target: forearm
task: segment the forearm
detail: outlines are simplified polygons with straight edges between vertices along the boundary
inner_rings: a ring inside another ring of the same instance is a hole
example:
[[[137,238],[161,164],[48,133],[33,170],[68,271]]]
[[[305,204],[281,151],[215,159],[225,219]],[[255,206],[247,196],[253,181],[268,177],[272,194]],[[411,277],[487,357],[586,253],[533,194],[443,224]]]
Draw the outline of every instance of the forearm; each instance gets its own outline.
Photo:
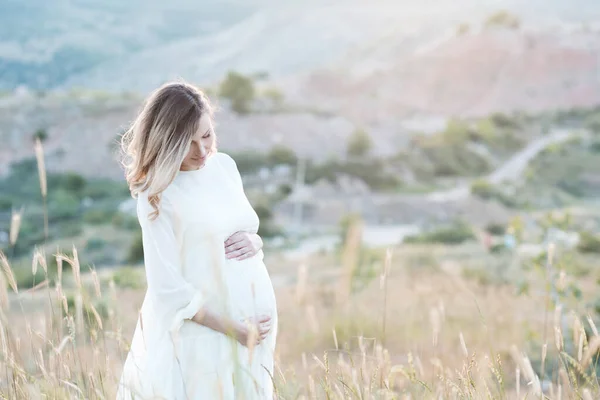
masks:
[[[202,308],[192,319],[192,321],[208,328],[226,335],[234,336],[237,328],[236,322],[226,317],[221,316],[209,310]]]

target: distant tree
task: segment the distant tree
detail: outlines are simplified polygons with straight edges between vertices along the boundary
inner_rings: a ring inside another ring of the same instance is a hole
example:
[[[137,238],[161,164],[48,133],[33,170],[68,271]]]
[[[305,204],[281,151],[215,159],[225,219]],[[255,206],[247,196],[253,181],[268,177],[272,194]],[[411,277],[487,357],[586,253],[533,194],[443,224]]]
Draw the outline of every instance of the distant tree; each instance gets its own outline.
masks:
[[[460,36],[467,34],[470,30],[470,28],[469,24],[465,23],[461,23],[457,28],[457,35]]]
[[[578,251],[585,253],[600,253],[600,236],[595,235],[589,232],[580,232],[579,242],[577,246]]]
[[[288,165],[297,165],[298,158],[293,150],[285,146],[281,145],[277,145],[272,148],[267,157],[270,165],[281,165],[283,164]]]
[[[490,116],[491,121],[498,127],[505,129],[516,129],[520,127],[519,121],[512,117],[508,115],[501,113],[495,113]]]
[[[212,87],[205,87],[201,89],[203,90],[202,91],[206,96],[211,97],[215,96],[217,93],[216,89]]]
[[[446,127],[441,136],[443,140],[443,145],[447,145],[462,144],[469,139],[471,129],[468,123],[462,120],[453,118],[449,120]]]
[[[252,111],[252,103],[255,97],[255,87],[252,79],[241,74],[232,71],[228,73],[225,79],[221,84],[219,90],[219,95],[224,98],[230,100],[232,108],[234,111],[240,114],[246,114]]]
[[[596,112],[591,114],[585,118],[585,122],[584,123],[587,129],[591,130],[594,133],[600,133],[600,112]]]
[[[136,264],[144,260],[143,241],[141,232],[135,236],[128,249],[126,261],[131,264]]]
[[[44,129],[38,129],[33,135],[33,139],[39,139],[42,143],[46,141],[48,138],[48,134],[46,130]]]
[[[477,130],[478,133],[481,138],[487,139],[492,138],[495,136],[496,132],[496,126],[490,118],[485,118],[478,121],[476,126]]]
[[[82,176],[76,173],[66,173],[63,178],[64,180],[64,188],[69,191],[79,193],[83,190],[86,185],[86,179]]]
[[[259,71],[254,73],[250,76],[256,80],[268,80],[270,75],[268,71]]]
[[[472,194],[476,196],[480,197],[484,199],[488,199],[494,196],[495,190],[493,186],[487,181],[483,179],[478,179],[472,183],[470,189]]]
[[[366,156],[370,151],[372,147],[372,140],[368,133],[363,129],[356,129],[350,137],[348,143],[347,149],[347,153],[349,156],[356,157]]]
[[[282,92],[276,88],[268,88],[263,92],[263,96],[271,103],[272,107],[276,108],[280,108],[283,104],[284,100],[284,96]]]
[[[485,23],[486,28],[500,27],[512,29],[518,29],[521,24],[519,17],[505,10],[501,10],[489,16]]]

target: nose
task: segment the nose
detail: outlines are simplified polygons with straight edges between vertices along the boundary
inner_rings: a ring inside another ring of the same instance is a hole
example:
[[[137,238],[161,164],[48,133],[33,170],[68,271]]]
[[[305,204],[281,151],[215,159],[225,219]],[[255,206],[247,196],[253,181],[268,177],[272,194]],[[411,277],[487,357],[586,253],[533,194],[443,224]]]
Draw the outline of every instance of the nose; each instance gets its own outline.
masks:
[[[203,158],[207,155],[207,151],[205,146],[202,143],[199,147],[200,152],[200,156]]]

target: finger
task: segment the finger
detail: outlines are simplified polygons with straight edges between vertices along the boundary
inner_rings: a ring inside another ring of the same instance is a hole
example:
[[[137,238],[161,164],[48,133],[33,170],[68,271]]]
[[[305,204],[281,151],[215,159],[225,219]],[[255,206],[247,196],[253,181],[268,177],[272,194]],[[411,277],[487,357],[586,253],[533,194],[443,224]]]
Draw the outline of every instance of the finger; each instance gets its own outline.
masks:
[[[228,250],[236,250],[244,247],[248,245],[244,240],[239,241],[233,242],[230,244],[225,246],[225,249]]]
[[[231,235],[225,242],[226,245],[228,245],[244,240],[245,238],[244,232],[239,231]]]
[[[240,250],[233,250],[228,253],[226,253],[229,259],[230,258],[235,258],[243,254],[243,249],[238,249]]]
[[[241,250],[237,250],[230,252],[231,253],[227,254],[227,258],[229,258],[230,259],[239,257],[245,254],[248,251],[245,249],[239,249]]]
[[[262,336],[266,336],[270,331],[270,328],[268,329],[261,329],[259,333],[259,336],[264,337]]]
[[[267,315],[260,315],[262,316],[258,316],[257,319],[258,323],[261,324],[267,323],[271,321],[271,317]]]
[[[241,241],[225,247],[226,251],[232,252],[230,251],[240,250],[246,248],[251,248],[249,243],[247,243],[243,241]]]
[[[241,261],[247,259],[256,255],[256,252],[254,251],[249,251],[247,252],[241,256],[237,257],[236,260]]]

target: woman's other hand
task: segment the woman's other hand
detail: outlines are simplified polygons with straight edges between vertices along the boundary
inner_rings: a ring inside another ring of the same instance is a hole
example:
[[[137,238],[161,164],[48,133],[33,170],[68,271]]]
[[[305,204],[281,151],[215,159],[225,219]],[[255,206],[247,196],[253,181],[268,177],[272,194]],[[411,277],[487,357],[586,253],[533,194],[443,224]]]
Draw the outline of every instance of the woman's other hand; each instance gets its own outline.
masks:
[[[249,347],[252,345],[259,345],[266,337],[271,329],[271,317],[267,316],[260,316],[255,318],[251,318],[245,321],[240,322],[237,327],[235,333],[235,339],[244,346]]]
[[[262,248],[263,244],[262,240],[258,234],[241,231],[239,231],[230,236],[225,242],[225,253],[227,259],[235,259],[239,261],[255,256]]]

